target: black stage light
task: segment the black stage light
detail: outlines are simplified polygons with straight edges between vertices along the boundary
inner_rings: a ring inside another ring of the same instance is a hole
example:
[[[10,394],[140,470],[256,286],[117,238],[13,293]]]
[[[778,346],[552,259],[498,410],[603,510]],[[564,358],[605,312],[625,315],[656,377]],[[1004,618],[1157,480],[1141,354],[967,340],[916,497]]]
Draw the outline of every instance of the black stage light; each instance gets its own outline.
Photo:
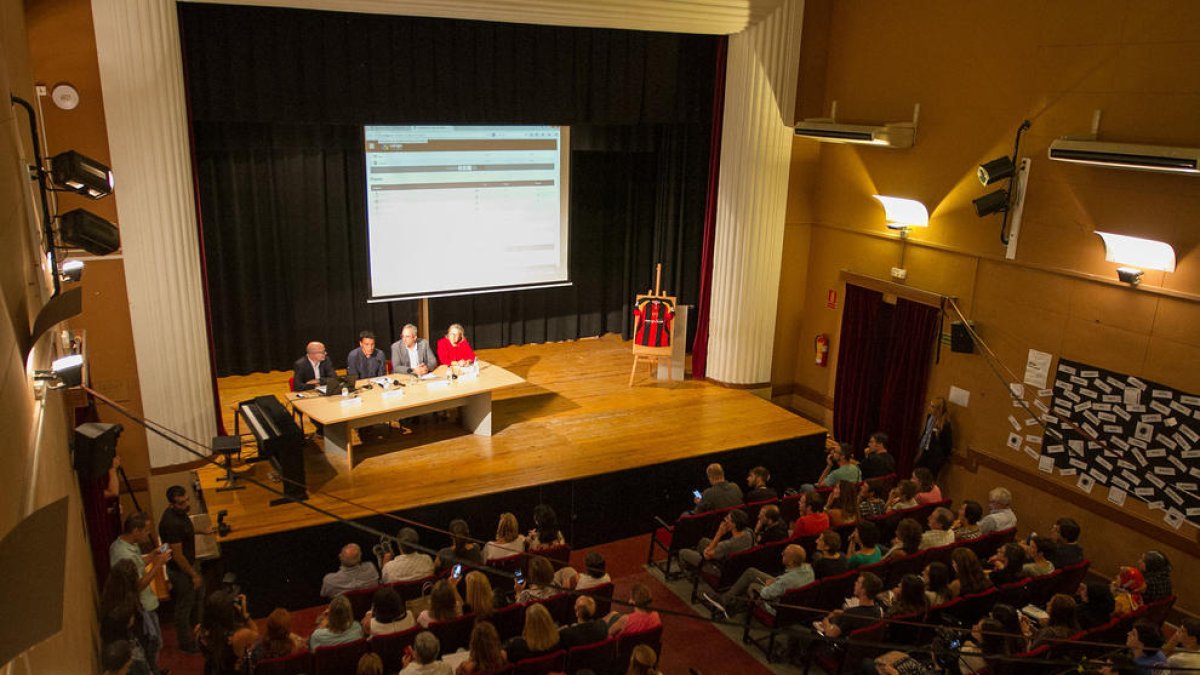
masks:
[[[1006,156],[994,159],[979,166],[977,172],[977,176],[980,182],[983,186],[987,186],[999,181],[1010,177],[1015,174],[1015,167],[1013,162],[1009,157]]]
[[[974,200],[973,203],[976,209],[978,217],[984,217],[989,215],[1007,210],[1009,198],[1009,193],[1005,190],[1001,189],[988,194]]]
[[[118,228],[110,222],[83,209],[74,209],[61,216],[59,231],[61,239],[66,246],[82,249],[94,255],[101,256],[110,254],[120,248],[120,237]]]
[[[113,191],[114,181],[112,171],[106,166],[79,153],[72,150],[55,155],[51,160],[51,177],[55,184],[93,199],[99,199],[108,195]]]

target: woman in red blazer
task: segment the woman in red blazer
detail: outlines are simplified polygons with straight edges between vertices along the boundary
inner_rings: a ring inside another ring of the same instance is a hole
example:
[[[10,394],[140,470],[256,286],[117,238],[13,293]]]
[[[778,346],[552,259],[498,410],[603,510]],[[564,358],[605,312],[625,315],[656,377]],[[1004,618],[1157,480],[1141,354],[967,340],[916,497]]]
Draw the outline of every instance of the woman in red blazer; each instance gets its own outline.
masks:
[[[472,364],[475,360],[475,355],[464,335],[464,328],[459,324],[452,324],[449,328],[446,335],[437,342],[437,356],[439,362],[448,366],[464,366]]]

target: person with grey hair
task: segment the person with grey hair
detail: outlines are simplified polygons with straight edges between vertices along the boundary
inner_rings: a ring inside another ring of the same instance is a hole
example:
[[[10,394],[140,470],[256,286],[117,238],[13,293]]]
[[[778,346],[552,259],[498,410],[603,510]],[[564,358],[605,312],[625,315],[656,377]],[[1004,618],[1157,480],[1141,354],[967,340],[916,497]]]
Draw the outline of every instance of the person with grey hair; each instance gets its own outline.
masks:
[[[402,328],[400,340],[392,344],[391,348],[393,372],[412,374],[418,376],[424,376],[438,367],[438,359],[426,340],[417,337],[418,329],[414,324],[407,324]]]
[[[353,543],[348,543],[342,548],[339,554],[339,570],[328,574],[323,579],[321,594],[322,598],[330,598],[356,589],[372,587],[379,583],[379,572],[372,561],[362,561],[362,551],[360,545]]]
[[[925,549],[949,545],[955,541],[955,533],[951,526],[954,520],[954,513],[945,507],[939,507],[932,512],[927,519],[927,523],[930,529],[926,530],[922,535],[920,549]]]
[[[1012,497],[1011,492],[1003,487],[996,487],[989,492],[989,501],[990,513],[978,522],[980,531],[984,535],[994,531],[1004,530],[1016,527],[1017,519],[1011,507]]]
[[[410,527],[401,528],[397,538],[401,554],[394,556],[385,553],[383,561],[382,579],[383,583],[389,583],[422,579],[433,575],[435,570],[432,557],[416,549],[415,545],[419,543],[419,536],[416,530]]]
[[[401,675],[453,675],[454,669],[448,664],[438,658],[440,651],[440,642],[434,634],[428,631],[422,631],[415,638],[412,652],[404,655],[403,660],[404,668],[400,671]]]
[[[475,362],[476,356],[465,336],[464,328],[459,324],[455,323],[449,326],[446,336],[440,339],[437,344],[437,357],[440,362],[446,365],[459,367],[468,366]]]

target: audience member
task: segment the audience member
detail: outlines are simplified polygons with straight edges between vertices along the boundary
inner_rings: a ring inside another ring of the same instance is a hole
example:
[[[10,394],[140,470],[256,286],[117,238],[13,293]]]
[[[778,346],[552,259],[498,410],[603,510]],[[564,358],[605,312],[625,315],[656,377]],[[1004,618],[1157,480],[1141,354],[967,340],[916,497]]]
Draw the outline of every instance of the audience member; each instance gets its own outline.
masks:
[[[356,675],[384,675],[384,668],[382,659],[379,655],[372,652],[367,652],[362,655],[358,662],[356,669]]]
[[[1052,527],[1049,538],[1054,544],[1054,550],[1049,559],[1057,569],[1080,563],[1084,561],[1084,554],[1082,546],[1077,543],[1081,532],[1079,524],[1073,519],[1064,517],[1057,520]]]
[[[584,558],[584,569],[582,575],[570,566],[561,567],[554,575],[554,582],[558,587],[580,590],[586,590],[606,584],[611,583],[611,578],[606,571],[606,561],[598,551],[588,551]]]
[[[649,588],[640,583],[635,583],[631,589],[629,601],[633,606],[632,610],[624,614],[612,613],[606,618],[609,636],[617,635],[623,632],[634,633],[652,629],[661,625],[661,619],[656,611],[651,609],[653,598]]]
[[[724,471],[721,465],[717,463],[713,463],[707,466],[706,473],[710,486],[703,491],[700,497],[694,500],[695,504],[693,512],[698,514],[739,505],[743,503],[743,495],[741,489],[737,484],[726,480]]]
[[[886,510],[886,503],[882,496],[884,492],[885,484],[884,479],[877,478],[864,481],[860,484],[858,508],[861,517],[870,518],[883,515]]]
[[[915,498],[918,490],[917,484],[911,480],[900,480],[890,493],[887,502],[886,511],[894,511],[918,507],[918,504]]]
[[[879,529],[873,522],[864,521],[859,523],[851,535],[847,555],[846,565],[848,569],[852,569],[877,562],[882,559],[882,552],[878,546],[880,535]]]
[[[663,675],[657,670],[658,656],[653,648],[645,644],[640,644],[635,646],[631,653],[630,661],[626,675]]]
[[[535,600],[546,599],[561,592],[554,586],[554,571],[552,563],[545,557],[534,557],[529,560],[528,579],[514,582],[514,587],[516,595],[516,602],[525,603]]]
[[[552,507],[546,504],[540,504],[534,508],[533,514],[534,528],[529,533],[527,539],[527,548],[532,551],[558,546],[565,544],[565,538],[558,525],[556,513]]]
[[[789,590],[806,586],[815,580],[814,570],[806,561],[806,551],[801,545],[791,544],[784,548],[782,553],[783,573],[775,577],[754,567],[747,568],[729,589],[715,600],[707,594],[703,594],[704,598],[720,612],[728,616],[738,613],[746,608],[756,598],[762,601],[761,606],[773,616],[776,612],[774,602],[778,600]]]
[[[964,541],[977,539],[983,536],[979,523],[983,516],[982,505],[972,500],[967,500],[960,506],[959,515],[952,525],[956,541]]]
[[[483,561],[482,551],[478,545],[470,539],[469,527],[466,521],[461,519],[453,519],[448,526],[451,538],[451,545],[439,550],[435,562],[435,569],[448,568],[457,563],[465,563],[477,565],[482,565]]]
[[[568,649],[572,647],[592,644],[605,640],[608,636],[608,626],[604,620],[595,616],[596,610],[595,600],[591,597],[586,595],[580,595],[575,599],[574,608],[576,622],[569,626],[565,626],[560,629],[560,641],[563,649]]]
[[[102,653],[101,664],[103,671],[103,675],[127,675],[133,663],[133,649],[129,640],[115,640],[105,645]]]
[[[123,522],[123,531],[110,545],[109,554],[110,566],[115,566],[122,560],[130,560],[137,574],[137,592],[141,607],[141,618],[144,624],[142,632],[144,639],[139,640],[144,651],[146,661],[153,673],[158,673],[157,656],[162,643],[161,629],[157,612],[159,601],[151,582],[170,557],[170,552],[162,552],[156,549],[145,555],[141,554],[141,546],[149,544],[153,528],[149,515],[143,512],[136,512],[128,515]]]
[[[1139,569],[1122,566],[1112,584],[1115,605],[1114,616],[1124,616],[1130,614],[1137,610],[1144,604],[1141,591],[1145,588],[1145,580]]]
[[[982,534],[987,534],[994,531],[1004,530],[1016,527],[1017,519],[1011,507],[1012,498],[1009,490],[1002,487],[995,487],[989,493],[989,514],[979,521],[979,527]]]
[[[1053,563],[1048,558],[1053,554],[1054,544],[1046,537],[1034,536],[1022,545],[1029,560],[1022,567],[1022,575],[1028,577],[1034,577],[1052,573],[1055,568]]]
[[[904,518],[898,523],[892,547],[883,558],[883,560],[896,560],[917,553],[920,549],[923,534],[921,526],[917,521],[911,518]]]
[[[970,640],[964,642],[959,652],[959,656],[964,672],[982,673],[988,671],[992,668],[992,660],[996,657],[1009,656],[1008,641],[1003,634],[1006,627],[999,621],[989,616],[983,618],[972,628]]]
[[[432,633],[428,631],[421,631],[415,638],[412,651],[405,654],[402,659],[404,668],[400,671],[401,675],[453,675],[454,671],[451,666],[438,658],[441,647],[438,638]]]
[[[411,628],[416,624],[412,613],[408,611],[405,602],[394,588],[385,586],[378,589],[373,596],[371,609],[367,611],[362,621],[363,633],[368,636],[386,635],[401,632]]]
[[[819,535],[815,544],[816,551],[813,562],[814,573],[817,579],[822,579],[844,573],[849,569],[846,557],[842,555],[842,540],[840,534],[832,530],[826,530]]]
[[[1027,641],[1023,632],[1021,614],[1011,605],[1004,603],[998,603],[993,606],[988,615],[999,622],[1004,628],[1004,632],[1008,653],[1014,654],[1026,651]]]
[[[952,544],[955,540],[955,535],[951,527],[954,517],[952,512],[946,507],[939,507],[928,516],[928,524],[930,529],[924,532],[921,537],[920,549],[932,548]]]
[[[1115,608],[1115,600],[1108,582],[1087,582],[1080,584],[1078,594],[1079,598],[1077,616],[1081,629],[1091,629],[1108,622],[1113,616]]]
[[[440,579],[434,583],[430,593],[429,607],[421,612],[416,619],[417,624],[424,628],[428,628],[432,623],[448,621],[456,618],[462,614],[462,601],[455,586],[446,579]]]
[[[946,401],[943,397],[935,397],[930,401],[922,435],[917,446],[916,466],[928,468],[935,477],[939,475],[945,462],[952,455],[953,441],[952,427],[949,419]]]
[[[864,458],[859,465],[861,472],[861,479],[870,479],[893,473],[895,468],[895,457],[890,454],[887,449],[888,437],[885,432],[877,432],[871,435],[867,446],[864,450]]]
[[[922,505],[936,503],[943,501],[943,496],[939,486],[935,484],[934,476],[929,468],[919,467],[914,470],[912,479],[918,486],[917,493],[914,498],[917,503]]]
[[[1027,563],[1027,557],[1023,548],[1018,544],[1009,542],[1000,547],[995,555],[989,559],[992,569],[989,577],[994,585],[999,586],[1015,582],[1023,578],[1022,568]]]
[[[1186,616],[1164,646],[1164,651],[1168,657],[1167,663],[1172,670],[1173,675],[1188,675],[1200,669],[1200,619]]]
[[[266,621],[265,634],[255,649],[255,661],[280,658],[289,656],[307,649],[307,642],[303,637],[291,631],[291,614],[285,608],[275,608],[268,617]]]
[[[196,634],[200,648],[205,657],[205,672],[211,675],[234,675],[243,672],[243,667],[259,638],[256,625],[248,614],[245,597],[221,588],[209,595],[204,604],[201,625]]]
[[[358,347],[349,352],[347,359],[347,377],[353,380],[358,380],[382,377],[387,374],[386,365],[386,357],[381,350],[376,349],[376,335],[370,331],[363,331],[359,333]]]
[[[906,574],[901,579],[899,584],[892,594],[890,606],[887,612],[887,616],[898,616],[915,615],[919,618],[923,618],[928,611],[930,604],[926,592],[926,585],[922,577],[914,574]]]
[[[884,609],[878,602],[876,597],[882,589],[883,584],[879,577],[869,572],[862,572],[857,578],[853,593],[853,604],[844,609],[834,610],[821,620],[821,633],[824,637],[833,639],[847,635],[855,629],[867,626],[883,617]]]
[[[951,564],[956,577],[949,585],[953,597],[971,595],[985,591],[993,586],[993,582],[985,575],[981,563],[973,550],[964,546],[954,549],[951,555]]]
[[[779,507],[770,503],[759,510],[757,521],[754,531],[755,543],[760,544],[786,540],[790,535],[788,524],[782,520]]]
[[[382,575],[382,583],[393,583],[403,581],[413,581],[427,578],[434,574],[434,562],[430,556],[417,550],[415,546],[419,543],[419,536],[416,530],[410,527],[405,527],[400,530],[397,536],[397,542],[400,554],[394,557],[385,554]]]
[[[1148,603],[1171,596],[1173,592],[1171,577],[1172,566],[1166,556],[1157,550],[1151,550],[1143,554],[1140,563],[1140,569],[1143,575],[1146,587],[1142,592],[1143,600]]]
[[[100,633],[102,646],[117,641],[129,641],[133,663],[131,668],[136,675],[152,672],[155,665],[147,656],[153,649],[156,638],[161,644],[161,635],[157,638],[149,632],[154,628],[139,598],[138,566],[131,559],[122,559],[112,567],[102,590],[100,606]]]
[[[526,609],[524,627],[521,635],[511,638],[506,645],[507,656],[513,663],[547,654],[560,649],[560,633],[545,604],[537,603],[531,605]]]
[[[309,638],[309,648],[313,650],[320,647],[342,644],[363,638],[362,626],[354,620],[352,607],[348,599],[343,595],[338,595],[332,599],[327,609],[318,616],[317,627]]]
[[[926,594],[931,605],[941,605],[951,601],[957,596],[950,586],[951,575],[950,568],[944,563],[939,561],[929,562],[921,573],[926,585]]]
[[[857,464],[852,463],[853,451],[847,443],[841,443],[836,447],[830,449],[827,454],[827,464],[817,483],[826,487],[832,487],[842,481],[847,481],[853,485],[862,479],[862,472]]]
[[[830,520],[828,514],[824,512],[825,499],[822,494],[815,491],[804,493],[800,496],[799,503],[800,514],[795,523],[792,533],[793,538],[816,535],[830,528]]]
[[[830,526],[835,528],[856,523],[860,520],[855,485],[848,481],[840,481],[833,487],[826,505],[826,512],[829,518]]]
[[[488,620],[494,612],[498,605],[502,604],[502,599],[497,597],[487,576],[482,571],[474,570],[466,574],[465,587],[465,597],[462,612],[475,614],[477,621]]]
[[[508,557],[517,554],[524,553],[526,546],[526,537],[520,533],[517,519],[514,514],[506,512],[501,514],[497,528],[495,539],[486,543],[483,548],[483,556],[485,561]]]
[[[745,494],[743,499],[745,503],[750,504],[765,501],[778,499],[778,493],[772,488],[767,485],[770,479],[770,472],[763,466],[756,466],[749,471],[747,478],[747,485],[749,489]]]
[[[1046,608],[1048,616],[1043,626],[1031,635],[1028,647],[1029,650],[1035,649],[1048,641],[1063,641],[1079,630],[1075,618],[1076,605],[1073,597],[1063,594],[1056,594],[1050,600]],[[1027,616],[1022,612],[1023,632],[1028,633],[1030,629]]]
[[[493,624],[487,621],[477,621],[472,630],[469,642],[469,656],[455,671],[455,675],[488,675],[504,669],[509,663],[507,653],[502,647],[498,633]]]
[[[684,549],[679,552],[679,561],[687,568],[697,572],[706,561],[720,561],[735,553],[749,549],[754,545],[753,532],[749,529],[748,516],[743,510],[736,509],[727,513],[719,525],[713,539],[703,538],[699,541],[697,549]]]
[[[1137,621],[1127,633],[1126,645],[1130,650],[1133,657],[1137,675],[1160,675],[1168,670],[1168,659],[1163,650],[1164,640],[1162,633],[1158,627],[1151,623],[1144,621]]]
[[[378,585],[380,576],[373,562],[362,560],[362,551],[360,545],[353,543],[348,543],[342,548],[339,554],[339,570],[325,575],[323,579],[321,591],[321,597],[327,599],[353,590],[372,587]]]

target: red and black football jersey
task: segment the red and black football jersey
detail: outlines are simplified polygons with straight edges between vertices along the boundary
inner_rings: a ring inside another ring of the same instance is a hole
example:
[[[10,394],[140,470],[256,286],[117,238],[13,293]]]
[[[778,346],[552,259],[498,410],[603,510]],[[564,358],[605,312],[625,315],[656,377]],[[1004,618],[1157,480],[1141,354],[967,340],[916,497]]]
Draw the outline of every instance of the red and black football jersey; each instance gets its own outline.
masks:
[[[635,307],[633,313],[636,319],[636,330],[634,338],[635,344],[648,347],[669,347],[671,343],[671,329],[674,316],[673,304],[662,299],[644,298]]]

